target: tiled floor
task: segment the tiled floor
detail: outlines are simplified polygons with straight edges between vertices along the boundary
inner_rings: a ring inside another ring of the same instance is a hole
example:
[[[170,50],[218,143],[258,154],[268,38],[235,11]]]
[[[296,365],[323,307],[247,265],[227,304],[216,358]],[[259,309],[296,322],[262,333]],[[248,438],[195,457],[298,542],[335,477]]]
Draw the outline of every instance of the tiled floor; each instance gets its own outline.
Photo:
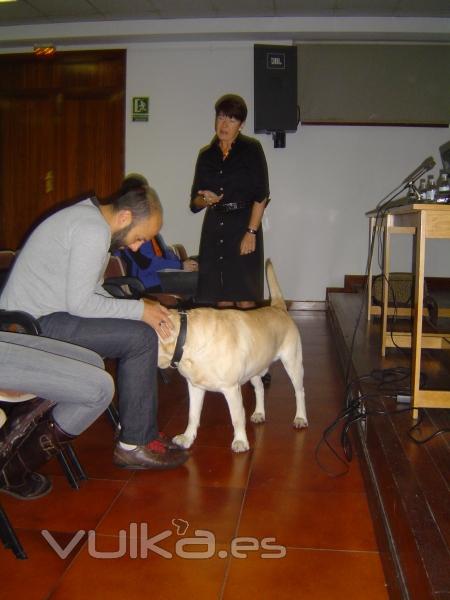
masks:
[[[332,421],[343,402],[343,387],[325,312],[301,312],[295,317],[302,333],[309,430],[295,431],[291,425],[295,413],[293,389],[280,363],[272,366],[272,384],[266,391],[267,423],[260,425],[247,424],[251,452],[236,455],[231,452],[232,429],[225,401],[219,394],[207,394],[202,417],[202,424],[189,461],[181,469],[165,472],[132,472],[117,470],[111,463],[112,427],[104,416],[76,441],[77,452],[90,478],[77,492],[70,489],[56,462],[46,467],[54,481],[54,490],[46,497],[33,502],[19,502],[2,494],[1,501],[13,523],[30,559],[17,561],[10,552],[0,548],[0,597],[43,600],[128,599],[280,600],[298,598],[309,600],[381,600],[388,597],[358,463],[354,460],[347,475],[336,476],[343,468],[323,446],[316,460],[315,449],[325,427]],[[172,371],[170,385],[160,384],[160,426],[171,435],[185,428],[187,411],[186,386],[178,374]],[[42,535],[41,530],[46,528],[61,547],[65,549],[79,530],[93,530],[89,543],[85,534],[66,559],[61,559]],[[243,392],[248,416],[253,408],[252,388],[246,385]]]

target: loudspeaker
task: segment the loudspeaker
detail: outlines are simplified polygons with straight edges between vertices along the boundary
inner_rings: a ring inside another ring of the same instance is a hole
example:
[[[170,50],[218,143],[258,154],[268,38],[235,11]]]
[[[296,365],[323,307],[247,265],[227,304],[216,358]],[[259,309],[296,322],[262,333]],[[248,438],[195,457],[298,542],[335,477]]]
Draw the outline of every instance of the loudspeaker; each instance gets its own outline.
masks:
[[[256,44],[254,48],[254,129],[255,133],[274,132],[293,132],[297,130],[298,118],[297,95],[297,48],[293,46],[262,45]]]

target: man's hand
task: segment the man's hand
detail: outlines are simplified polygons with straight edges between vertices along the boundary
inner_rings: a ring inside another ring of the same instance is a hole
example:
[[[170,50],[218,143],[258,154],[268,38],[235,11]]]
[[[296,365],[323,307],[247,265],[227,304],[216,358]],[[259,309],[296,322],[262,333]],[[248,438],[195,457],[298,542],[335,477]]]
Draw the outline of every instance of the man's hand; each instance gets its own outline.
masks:
[[[164,339],[170,337],[174,326],[170,318],[170,313],[168,309],[157,302],[144,299],[144,311],[142,320],[152,327],[161,338]]]

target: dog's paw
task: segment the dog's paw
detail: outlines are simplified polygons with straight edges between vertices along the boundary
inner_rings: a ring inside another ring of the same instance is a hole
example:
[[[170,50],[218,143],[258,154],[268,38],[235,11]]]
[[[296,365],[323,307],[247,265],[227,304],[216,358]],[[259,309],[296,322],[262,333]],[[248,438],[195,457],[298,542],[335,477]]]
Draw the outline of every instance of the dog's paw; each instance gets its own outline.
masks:
[[[293,424],[294,428],[299,429],[305,428],[308,427],[308,423],[306,419],[300,417],[296,417],[294,420]]]
[[[256,423],[264,423],[265,421],[265,416],[263,413],[259,412],[254,412],[251,416],[250,418],[251,422]]]
[[[249,444],[247,441],[239,440],[234,440],[231,447],[233,452],[240,453],[240,452],[244,452],[249,450]]]
[[[183,434],[179,434],[172,438],[172,442],[176,444],[182,448],[186,449],[190,448],[194,440],[193,439],[188,437]]]

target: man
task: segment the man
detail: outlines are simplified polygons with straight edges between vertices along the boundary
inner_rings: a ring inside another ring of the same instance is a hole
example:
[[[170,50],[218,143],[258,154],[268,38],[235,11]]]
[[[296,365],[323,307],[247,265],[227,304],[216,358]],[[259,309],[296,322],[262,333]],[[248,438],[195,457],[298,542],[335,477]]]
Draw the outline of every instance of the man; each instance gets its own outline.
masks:
[[[35,229],[19,254],[0,299],[0,308],[26,311],[38,319],[44,336],[73,343],[91,350],[105,357],[118,359],[117,380],[121,429],[114,451],[114,462],[117,466],[134,469],[171,468],[184,463],[188,456],[157,431],[157,369],[158,335],[164,338],[168,337],[173,326],[166,308],[153,301],[114,299],[101,287],[103,273],[109,259],[109,252],[125,246],[136,252],[143,243],[150,240],[158,233],[162,223],[162,209],[157,193],[147,186],[125,192],[120,191],[111,197],[108,203],[101,205],[95,197],[85,199],[50,216]],[[80,433],[79,407],[62,403],[52,417],[56,425],[64,434],[72,437]],[[89,426],[89,419],[84,418],[83,429]],[[92,422],[98,416],[92,412]]]

